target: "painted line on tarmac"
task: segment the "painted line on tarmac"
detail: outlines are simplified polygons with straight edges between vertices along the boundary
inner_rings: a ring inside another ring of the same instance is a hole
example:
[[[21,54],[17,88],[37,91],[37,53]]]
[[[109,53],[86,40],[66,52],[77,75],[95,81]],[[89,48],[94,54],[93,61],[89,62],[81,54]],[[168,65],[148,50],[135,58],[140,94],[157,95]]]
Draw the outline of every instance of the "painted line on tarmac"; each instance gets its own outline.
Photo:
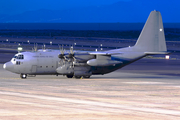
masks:
[[[123,105],[110,103],[100,102],[84,100],[73,99],[67,98],[52,97],[48,96],[33,95],[21,93],[10,92],[0,91],[0,94],[3,95],[17,96],[21,97],[32,98],[44,100],[53,101],[63,102],[77,104],[82,104],[99,107],[105,107],[110,108],[123,109],[137,111],[151,113],[164,114],[171,115],[180,116],[180,111],[175,110],[171,110],[156,108],[152,108],[138,107]]]
[[[164,84],[168,84],[170,83],[160,82],[146,82],[139,81],[135,82],[123,82],[121,83],[129,84],[133,84],[146,85],[155,85]]]

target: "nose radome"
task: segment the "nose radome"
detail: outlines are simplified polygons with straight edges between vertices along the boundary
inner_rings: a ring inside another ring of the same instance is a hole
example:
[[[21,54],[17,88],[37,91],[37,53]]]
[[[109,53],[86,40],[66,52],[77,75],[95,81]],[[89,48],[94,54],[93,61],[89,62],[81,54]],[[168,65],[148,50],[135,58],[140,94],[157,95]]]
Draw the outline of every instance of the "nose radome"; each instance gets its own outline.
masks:
[[[6,62],[3,66],[4,69],[6,69]]]
[[[12,63],[10,62],[8,62],[4,64],[3,67],[5,70],[12,71],[13,69],[14,68]]]

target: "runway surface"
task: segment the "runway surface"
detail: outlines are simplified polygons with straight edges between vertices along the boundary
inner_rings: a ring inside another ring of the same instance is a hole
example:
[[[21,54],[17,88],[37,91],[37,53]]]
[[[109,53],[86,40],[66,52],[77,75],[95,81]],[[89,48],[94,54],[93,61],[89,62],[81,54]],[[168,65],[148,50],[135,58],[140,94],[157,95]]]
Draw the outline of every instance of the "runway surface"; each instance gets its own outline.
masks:
[[[19,75],[11,73],[2,69],[2,63],[0,67],[0,120],[25,120],[39,119],[48,120],[52,119],[78,120],[92,120],[96,119],[111,120],[157,120],[161,119],[164,120],[175,120],[180,119],[180,79],[178,61],[172,61],[168,62],[164,60],[153,63],[154,59],[150,64],[149,60],[144,60],[137,62],[122,69],[106,75],[101,76],[93,76],[89,79],[68,79],[63,76],[43,76],[29,77],[26,79],[20,79]]]

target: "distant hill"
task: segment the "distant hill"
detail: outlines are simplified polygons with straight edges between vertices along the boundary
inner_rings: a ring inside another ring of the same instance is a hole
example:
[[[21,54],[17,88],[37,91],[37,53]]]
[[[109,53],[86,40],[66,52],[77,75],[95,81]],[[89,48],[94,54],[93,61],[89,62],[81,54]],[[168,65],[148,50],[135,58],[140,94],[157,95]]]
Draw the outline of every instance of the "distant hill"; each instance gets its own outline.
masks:
[[[129,23],[130,22],[136,23],[137,22],[145,22],[151,10],[157,10],[161,12],[163,17],[164,22],[180,22],[180,18],[179,13],[180,9],[179,4],[176,4],[178,0],[164,0],[163,3],[159,0],[133,0],[128,2],[121,1],[111,5],[101,6],[95,6],[83,8],[75,8],[64,10],[50,10],[44,9],[33,11],[28,11],[21,14],[11,15],[12,16],[6,15],[0,15],[0,22],[3,23],[110,23],[125,22]]]

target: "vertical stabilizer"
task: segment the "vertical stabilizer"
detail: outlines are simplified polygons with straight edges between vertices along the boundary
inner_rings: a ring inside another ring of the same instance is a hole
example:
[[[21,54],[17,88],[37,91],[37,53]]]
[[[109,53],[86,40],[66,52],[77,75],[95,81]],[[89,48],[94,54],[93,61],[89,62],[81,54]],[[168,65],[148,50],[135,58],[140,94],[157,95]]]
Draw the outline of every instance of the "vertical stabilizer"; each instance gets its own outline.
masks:
[[[134,47],[139,50],[141,51],[148,52],[156,52],[165,51],[163,52],[167,51],[165,39],[164,32],[163,24],[161,14],[159,11],[152,11],[149,16],[139,37]]]

